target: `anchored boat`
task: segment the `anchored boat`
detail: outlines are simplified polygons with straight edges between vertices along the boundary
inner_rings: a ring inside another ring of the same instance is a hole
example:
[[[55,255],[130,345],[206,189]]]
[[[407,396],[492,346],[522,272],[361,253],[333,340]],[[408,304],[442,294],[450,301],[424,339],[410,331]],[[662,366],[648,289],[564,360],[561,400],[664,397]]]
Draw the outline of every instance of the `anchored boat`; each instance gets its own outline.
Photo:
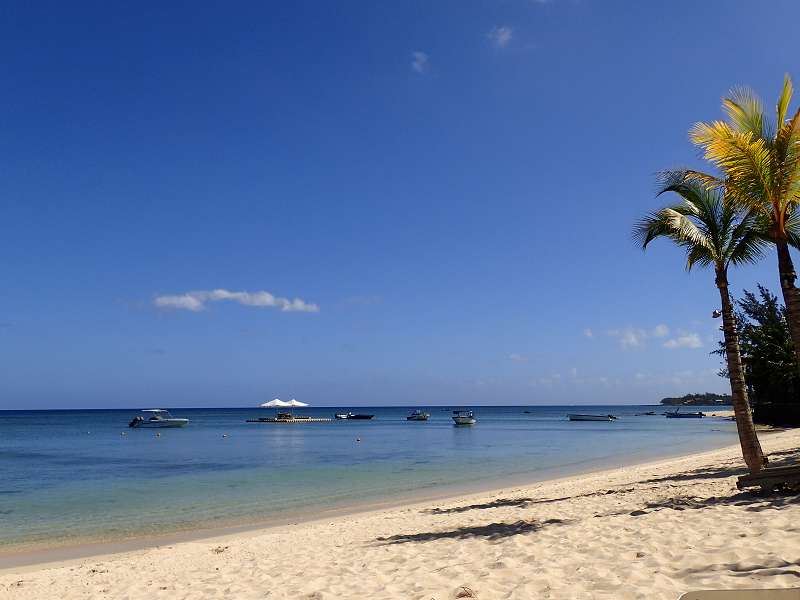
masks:
[[[476,420],[474,416],[472,411],[462,410],[454,410],[452,416],[455,425],[472,425],[476,423]]]
[[[430,414],[421,410],[417,409],[412,411],[406,418],[407,420],[412,421],[426,421],[430,418]]]
[[[370,420],[375,416],[372,414],[355,414],[351,412],[346,413],[338,413],[334,415],[337,420]]]
[[[189,420],[185,418],[175,418],[165,409],[146,409],[141,411],[148,414],[147,418],[141,416],[137,416],[129,423],[129,427],[134,428],[175,428],[187,426]]]
[[[603,415],[581,414],[567,414],[569,421],[611,421],[616,420],[616,417],[612,415]]]
[[[706,415],[702,412],[679,412],[679,409],[674,410],[676,411],[665,412],[665,416],[668,418],[702,418]]]

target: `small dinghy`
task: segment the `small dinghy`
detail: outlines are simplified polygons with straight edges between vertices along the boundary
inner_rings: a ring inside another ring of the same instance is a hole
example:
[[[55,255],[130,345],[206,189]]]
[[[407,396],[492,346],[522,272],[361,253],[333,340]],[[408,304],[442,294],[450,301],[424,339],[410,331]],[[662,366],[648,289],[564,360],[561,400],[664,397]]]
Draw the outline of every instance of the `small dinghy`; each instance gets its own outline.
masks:
[[[413,411],[405,418],[409,421],[426,421],[430,418],[430,414],[418,409]]]
[[[616,416],[610,415],[575,414],[567,414],[569,421],[611,421],[616,420]]]

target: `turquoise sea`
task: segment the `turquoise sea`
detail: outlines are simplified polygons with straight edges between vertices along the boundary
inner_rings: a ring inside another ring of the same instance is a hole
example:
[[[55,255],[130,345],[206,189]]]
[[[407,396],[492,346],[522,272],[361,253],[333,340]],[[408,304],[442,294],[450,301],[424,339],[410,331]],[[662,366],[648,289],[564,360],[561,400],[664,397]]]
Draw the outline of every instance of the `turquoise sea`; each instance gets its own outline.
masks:
[[[297,413],[329,417],[343,409],[376,414],[373,420],[299,424],[247,424],[246,419],[275,413],[262,409],[172,409],[173,415],[191,419],[187,428],[162,430],[130,429],[126,426],[138,410],[1,411],[0,420],[0,551],[9,552],[18,548],[113,540],[195,528],[278,521],[313,516],[329,510],[350,509],[367,505],[544,479],[736,444],[735,423],[721,419],[665,419],[659,406],[472,407],[479,422],[471,427],[453,427],[449,407],[426,407],[432,416],[428,422],[409,422],[404,419],[411,408],[303,408]],[[566,421],[568,411],[619,415],[618,421],[591,423]],[[657,410],[657,416],[635,416],[646,410]]]

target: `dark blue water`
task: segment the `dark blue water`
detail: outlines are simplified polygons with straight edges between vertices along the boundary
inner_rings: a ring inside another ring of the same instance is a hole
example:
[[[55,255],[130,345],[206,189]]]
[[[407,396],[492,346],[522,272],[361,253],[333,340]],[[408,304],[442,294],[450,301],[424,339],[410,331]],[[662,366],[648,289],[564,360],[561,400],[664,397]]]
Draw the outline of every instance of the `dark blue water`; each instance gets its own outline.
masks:
[[[173,415],[191,419],[187,428],[159,430],[127,429],[135,410],[81,411],[0,411],[0,546],[70,543],[91,540],[107,540],[196,527],[246,522],[446,491],[451,488],[487,487],[511,480],[529,481],[718,447],[736,443],[735,424],[721,419],[675,420],[657,416],[635,416],[639,411],[663,409],[652,407],[514,407],[475,407],[478,423],[471,427],[453,427],[449,409],[427,407],[432,416],[428,422],[407,422],[408,408],[352,408],[354,412],[375,413],[374,420],[297,424],[247,424],[246,419],[275,413],[261,409],[174,409]],[[584,423],[566,421],[567,412],[613,413],[621,417],[615,422]],[[296,413],[331,417],[342,409],[299,409]]]

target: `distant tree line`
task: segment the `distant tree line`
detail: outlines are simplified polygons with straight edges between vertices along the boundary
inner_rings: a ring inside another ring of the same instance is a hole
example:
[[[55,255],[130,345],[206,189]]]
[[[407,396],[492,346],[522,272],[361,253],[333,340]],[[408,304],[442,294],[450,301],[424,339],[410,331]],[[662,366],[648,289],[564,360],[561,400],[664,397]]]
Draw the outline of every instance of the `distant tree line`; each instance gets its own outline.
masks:
[[[690,394],[680,397],[668,397],[664,398],[659,402],[663,405],[675,406],[688,405],[711,406],[717,404],[732,405],[732,396],[727,394],[703,393],[705,394]]]

